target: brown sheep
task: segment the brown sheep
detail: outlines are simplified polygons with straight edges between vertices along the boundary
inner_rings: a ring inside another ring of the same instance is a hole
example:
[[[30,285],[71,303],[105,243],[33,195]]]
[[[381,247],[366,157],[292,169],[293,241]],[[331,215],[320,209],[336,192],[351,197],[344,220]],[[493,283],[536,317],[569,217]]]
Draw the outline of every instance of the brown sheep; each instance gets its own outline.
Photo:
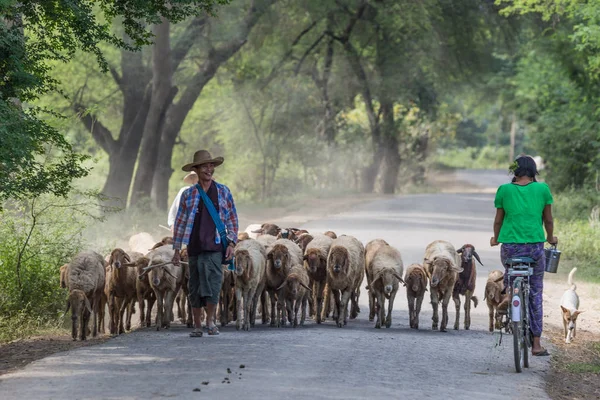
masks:
[[[328,236],[333,239],[336,239],[337,237],[336,233],[332,231],[327,231],[323,234],[327,236]]]
[[[333,294],[337,311],[337,326],[341,328],[347,323],[347,311],[349,300],[355,301],[357,293],[363,280],[365,260],[364,255],[364,247],[361,242],[351,236],[344,235],[333,240],[327,260],[327,283]]]
[[[369,292],[369,321],[373,321],[375,316],[376,309],[375,298],[374,293],[370,291],[371,276],[370,276],[368,268],[376,251],[385,246],[390,246],[385,240],[381,239],[375,239],[370,241],[365,248],[365,273],[367,280],[367,289]]]
[[[365,248],[365,257],[366,269],[369,291],[369,297],[373,299],[374,309],[370,309],[370,315],[377,311],[377,320],[375,328],[379,329],[384,322],[386,327],[390,329],[392,321],[392,313],[395,297],[400,283],[405,283],[402,277],[403,269],[403,263],[400,252],[380,239],[375,239],[367,244]],[[388,311],[386,317],[385,310],[385,299],[388,298]],[[381,246],[381,242],[386,243]]]
[[[260,235],[268,235],[275,236],[275,237],[280,233],[281,229],[280,227],[274,224],[268,223],[262,223],[261,228],[257,230],[254,230],[250,233],[256,233]]]
[[[453,298],[456,309],[456,317],[454,327],[455,331],[459,329],[461,300],[460,295],[465,296],[465,305],[464,303],[465,315],[464,326],[465,330],[469,330],[471,321],[470,315],[471,307],[471,301],[473,301],[473,306],[476,308],[478,304],[478,298],[472,294],[475,292],[477,270],[475,260],[476,260],[483,266],[474,246],[470,244],[466,244],[457,250],[458,260],[463,271],[459,273],[453,292]]]
[[[271,306],[271,326],[278,326],[285,325],[285,306],[279,288],[287,276],[292,265],[302,264],[302,252],[299,246],[293,242],[287,239],[278,239],[273,244],[267,254],[266,279],[266,287],[270,294]],[[275,307],[277,307],[277,315],[275,315]],[[288,316],[290,320],[292,316]]]
[[[92,334],[95,338],[98,333],[98,321],[100,304],[105,283],[105,262],[102,256],[92,251],[85,251],[77,254],[69,264],[67,278],[70,294],[75,290],[81,290],[85,295],[90,305],[91,310],[93,314],[93,327]],[[86,339],[89,317],[83,320],[80,337],[82,341]],[[75,333],[76,331],[76,321],[73,321],[73,327]]]
[[[487,304],[489,313],[489,331],[494,332],[494,326],[498,329],[502,329],[503,325],[502,320],[504,315],[506,315],[509,302],[509,298],[508,294],[502,294],[504,287],[504,272],[499,270],[493,270],[488,274],[488,278],[486,284],[484,298]]]
[[[148,276],[145,272],[146,267],[149,265],[150,259],[146,257],[140,257],[134,262],[126,264],[129,268],[133,268],[137,276],[136,285],[136,295],[140,310],[140,327],[150,327],[152,322],[151,317],[153,307],[156,301],[156,297],[149,281]]]
[[[238,235],[238,242],[241,241],[246,240],[250,238],[249,234],[246,232],[239,232]]]
[[[304,265],[312,282],[312,290],[313,304],[316,308],[314,312],[317,324],[320,324],[325,317],[325,312],[323,308],[323,303],[325,295],[325,291],[327,280],[327,258],[333,239],[324,235],[315,235],[312,241],[308,243],[304,252]]]
[[[175,301],[177,306],[177,314],[179,319],[182,324],[186,324],[187,328],[193,328],[193,319],[191,305],[188,298],[189,290],[189,278],[190,274],[189,265],[189,256],[188,256],[187,248],[181,250],[180,255],[182,274],[182,282],[181,287],[177,294]]]
[[[456,251],[451,243],[439,240],[431,243],[426,248],[423,265],[428,275],[430,282],[430,294],[433,311],[432,324],[432,330],[438,330],[439,317],[438,310],[438,302],[442,299],[442,320],[439,326],[440,331],[445,332],[448,320],[448,304],[452,295],[457,278],[462,269],[456,265],[457,256]]]
[[[109,304],[113,302],[115,297],[120,298],[120,307],[112,309],[110,315],[112,326],[111,334],[121,334],[131,329],[131,319],[135,302],[137,298],[136,286],[137,282],[137,275],[135,270],[127,267],[127,264],[138,258],[143,256],[139,253],[132,253],[131,256],[121,249],[116,247],[111,253],[108,264],[110,269],[109,292]],[[123,319],[125,311],[127,311],[126,320]]]
[[[309,243],[313,240],[314,236],[308,233],[303,233],[297,237],[296,242],[298,244],[302,251],[304,253]]]
[[[165,245],[169,245],[173,244],[173,238],[170,236],[165,236],[167,237],[163,237],[160,242],[157,242],[149,251],[153,250],[157,248]]]
[[[309,286],[309,278],[306,269],[301,265],[292,265],[290,272],[278,290],[281,290],[282,297],[285,301],[285,306],[289,316],[293,315],[293,326],[295,329],[298,325],[298,312],[301,305],[302,308],[300,325],[304,325],[306,315],[306,311],[308,299],[311,290]]]
[[[419,316],[424,295],[427,290],[427,286],[428,280],[427,275],[422,265],[418,264],[412,264],[407,268],[404,279],[406,288],[409,313],[409,319],[410,327],[414,329],[419,329]]]

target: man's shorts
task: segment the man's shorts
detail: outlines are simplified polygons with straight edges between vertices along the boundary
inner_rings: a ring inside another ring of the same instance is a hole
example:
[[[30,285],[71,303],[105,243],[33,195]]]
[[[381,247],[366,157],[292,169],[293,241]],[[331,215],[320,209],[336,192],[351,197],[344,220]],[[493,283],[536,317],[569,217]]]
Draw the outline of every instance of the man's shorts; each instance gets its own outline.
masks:
[[[208,304],[218,304],[223,278],[223,273],[221,264],[223,256],[221,252],[204,252],[197,256],[189,256],[189,269],[190,273],[189,282],[189,300],[193,308],[199,308],[204,307]]]

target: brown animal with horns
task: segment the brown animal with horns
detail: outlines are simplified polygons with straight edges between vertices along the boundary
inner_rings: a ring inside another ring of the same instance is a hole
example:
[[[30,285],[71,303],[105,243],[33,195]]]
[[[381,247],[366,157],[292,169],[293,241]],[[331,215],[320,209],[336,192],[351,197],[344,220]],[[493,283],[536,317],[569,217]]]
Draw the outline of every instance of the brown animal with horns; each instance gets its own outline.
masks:
[[[454,286],[453,297],[456,309],[456,315],[454,327],[455,331],[459,329],[461,300],[460,295],[465,296],[465,302],[464,307],[465,311],[464,326],[464,330],[469,330],[471,321],[470,315],[471,307],[471,301],[473,301],[473,306],[476,308],[478,304],[478,298],[472,294],[475,290],[477,270],[475,260],[483,266],[479,256],[475,250],[474,246],[470,244],[466,244],[457,250],[457,264],[464,270],[459,273],[457,280]]]

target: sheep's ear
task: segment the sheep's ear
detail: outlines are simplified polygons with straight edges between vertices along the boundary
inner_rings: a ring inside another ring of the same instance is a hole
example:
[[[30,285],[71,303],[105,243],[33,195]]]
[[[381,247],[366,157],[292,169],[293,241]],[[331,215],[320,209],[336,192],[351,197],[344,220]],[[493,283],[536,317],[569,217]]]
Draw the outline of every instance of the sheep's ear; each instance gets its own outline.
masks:
[[[303,260],[306,261],[308,260],[308,256],[306,253],[303,257]]]
[[[277,291],[282,289],[286,284],[287,282],[287,278],[286,278],[281,285],[277,288],[276,289]]]
[[[455,253],[461,254],[464,250],[464,246],[459,249],[455,251],[457,252]]]
[[[397,273],[393,273],[393,277],[394,276],[398,279],[400,283],[405,284],[405,283],[402,277]]]
[[[128,262],[131,262],[131,260],[130,256],[126,253],[125,252],[124,257]]]
[[[479,263],[479,264],[483,266],[483,265],[477,252],[475,251],[474,250],[473,254],[476,259]]]
[[[308,290],[308,291],[312,293],[312,289],[303,283],[301,282],[299,282],[301,286],[302,286]]]
[[[494,280],[495,283],[500,282],[504,280],[504,276],[502,276]]]

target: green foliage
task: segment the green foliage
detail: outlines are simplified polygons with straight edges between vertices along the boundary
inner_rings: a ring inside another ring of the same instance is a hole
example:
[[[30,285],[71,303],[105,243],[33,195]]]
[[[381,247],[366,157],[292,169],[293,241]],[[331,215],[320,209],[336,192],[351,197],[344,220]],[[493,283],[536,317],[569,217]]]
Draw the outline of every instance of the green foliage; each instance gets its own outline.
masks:
[[[451,148],[445,149],[439,149],[433,157],[433,162],[447,167],[473,169],[505,169],[509,156],[509,148],[506,146],[485,146],[480,148],[476,147]]]
[[[22,325],[24,333],[31,328],[60,324],[59,320],[65,307],[65,291],[59,287],[59,267],[69,261],[73,255],[86,247],[84,232],[90,222],[99,220],[99,216],[89,210],[99,210],[97,199],[89,194],[71,195],[68,199],[46,196],[27,201],[13,201],[7,202],[1,215],[2,219],[0,226],[0,311],[1,325],[7,327]],[[0,332],[0,336],[5,335],[13,335],[17,333]]]
[[[572,260],[572,264],[578,268],[577,274],[582,278],[596,282],[600,282],[600,260],[598,256],[600,249],[600,227],[591,225],[589,221],[583,220],[564,221],[556,218],[555,223],[556,228],[555,232],[559,240],[559,248],[562,252],[561,259]]]
[[[165,18],[177,22],[190,15],[213,11],[216,4],[224,4],[227,0],[180,0],[175,2],[162,0],[117,2],[102,0],[73,1],[1,0],[0,6],[0,92],[0,203],[9,198],[28,198],[44,193],[64,196],[70,191],[73,180],[86,175],[87,171],[80,166],[85,156],[76,154],[61,132],[48,122],[48,117],[59,116],[55,111],[31,107],[28,103],[35,101],[42,95],[59,90],[57,80],[51,77],[49,63],[53,61],[69,61],[78,50],[95,55],[104,72],[108,70],[108,65],[101,50],[100,45],[108,45],[131,50],[139,50],[142,45],[150,43],[152,36],[148,26]],[[111,31],[112,24],[118,20],[127,37],[127,41]]]
[[[600,194],[597,190],[590,188],[583,188],[581,189],[571,189],[554,194],[553,216],[561,221],[572,221],[576,220],[581,221],[587,221],[591,214],[594,208],[600,206]]]

